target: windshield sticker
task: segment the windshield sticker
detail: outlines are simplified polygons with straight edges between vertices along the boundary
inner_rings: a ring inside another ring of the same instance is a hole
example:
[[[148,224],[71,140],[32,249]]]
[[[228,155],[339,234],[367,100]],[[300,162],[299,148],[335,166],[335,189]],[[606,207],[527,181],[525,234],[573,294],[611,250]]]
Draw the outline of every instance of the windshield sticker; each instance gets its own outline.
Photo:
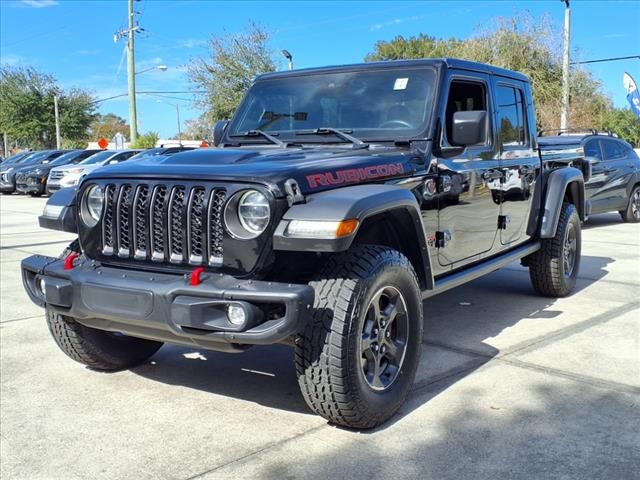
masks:
[[[393,90],[405,90],[407,86],[408,82],[408,78],[397,78],[395,81]]]

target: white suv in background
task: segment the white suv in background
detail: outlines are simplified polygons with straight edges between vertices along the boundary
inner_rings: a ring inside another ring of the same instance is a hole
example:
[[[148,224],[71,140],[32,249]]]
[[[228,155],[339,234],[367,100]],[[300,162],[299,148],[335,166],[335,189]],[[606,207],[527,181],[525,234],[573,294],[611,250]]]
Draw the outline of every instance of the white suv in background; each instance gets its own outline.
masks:
[[[51,170],[48,177],[46,190],[49,195],[62,188],[66,188],[75,186],[79,184],[82,178],[95,169],[108,165],[115,164],[122,162],[141,152],[141,150],[105,150],[94,154],[76,165],[56,167]]]

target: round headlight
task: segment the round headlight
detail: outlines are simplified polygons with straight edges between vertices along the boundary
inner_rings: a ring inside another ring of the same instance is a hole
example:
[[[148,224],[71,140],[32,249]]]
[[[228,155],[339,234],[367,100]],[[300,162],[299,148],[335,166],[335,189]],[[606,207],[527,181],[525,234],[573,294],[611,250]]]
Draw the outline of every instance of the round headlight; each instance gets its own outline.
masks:
[[[98,185],[94,185],[87,189],[83,197],[81,208],[81,217],[84,223],[89,227],[93,227],[97,224],[101,217],[104,205],[104,193],[102,188]]]
[[[266,228],[270,219],[270,209],[268,201],[262,193],[254,190],[249,190],[242,195],[238,204],[238,217],[242,226],[252,235],[257,236],[261,234]]]
[[[229,201],[226,206],[224,213],[224,220],[227,231],[235,238],[245,240],[254,239],[264,232],[268,225],[270,220],[270,209],[268,200],[262,193],[256,190],[247,190],[236,193]]]

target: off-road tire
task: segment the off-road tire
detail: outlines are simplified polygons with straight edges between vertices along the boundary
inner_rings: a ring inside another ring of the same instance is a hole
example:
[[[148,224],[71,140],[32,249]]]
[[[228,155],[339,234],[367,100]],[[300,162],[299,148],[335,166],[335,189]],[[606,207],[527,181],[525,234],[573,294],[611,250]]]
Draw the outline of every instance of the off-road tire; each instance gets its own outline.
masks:
[[[636,223],[640,222],[640,205],[637,203],[640,202],[640,186],[635,186],[632,190],[628,200],[627,205],[625,209],[619,212],[623,221],[627,223]],[[633,213],[635,208],[635,214]]]
[[[530,256],[528,260],[530,279],[535,290],[543,296],[554,297],[563,297],[569,295],[575,287],[580,265],[581,245],[581,222],[576,207],[570,203],[563,203],[556,233],[553,238],[543,239],[541,249]],[[576,249],[572,268],[569,273],[565,267],[564,256],[567,249],[566,241],[568,233],[572,228],[575,233]]]
[[[309,282],[316,292],[312,317],[296,340],[295,359],[299,385],[305,400],[312,410],[333,423],[352,428],[365,429],[374,427],[386,421],[401,407],[410,390],[420,358],[423,329],[423,312],[420,288],[412,265],[405,256],[392,249],[375,246],[356,246],[347,252],[331,255],[313,282]],[[377,292],[384,288],[392,288],[401,294],[406,310],[403,322],[408,326],[403,359],[391,384],[383,391],[376,391],[368,383],[362,370],[361,347],[366,311]]]
[[[117,333],[104,331],[84,326],[77,322],[71,317],[61,315],[47,308],[46,313],[46,319],[49,330],[59,348],[72,359],[93,369],[103,371],[115,371],[130,368],[145,361],[159,350],[164,343],[131,337]],[[78,240],[74,240],[61,254],[59,258],[64,258],[73,253],[81,253]]]

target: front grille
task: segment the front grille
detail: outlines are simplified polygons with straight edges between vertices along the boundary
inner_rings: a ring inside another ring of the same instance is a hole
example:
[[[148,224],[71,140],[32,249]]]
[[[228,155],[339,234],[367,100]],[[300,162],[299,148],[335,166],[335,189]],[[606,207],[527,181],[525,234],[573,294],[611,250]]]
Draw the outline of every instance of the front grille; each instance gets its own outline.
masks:
[[[51,171],[48,178],[50,179],[48,180],[56,180],[61,179],[64,177],[65,173],[62,171],[57,171],[53,170],[55,171]]]
[[[108,256],[116,255],[121,258],[130,258],[141,261],[165,262],[180,264],[222,266],[223,248],[223,210],[226,199],[226,192],[224,188],[214,187],[156,184],[109,184],[105,186],[105,203],[102,227],[102,254]]]

